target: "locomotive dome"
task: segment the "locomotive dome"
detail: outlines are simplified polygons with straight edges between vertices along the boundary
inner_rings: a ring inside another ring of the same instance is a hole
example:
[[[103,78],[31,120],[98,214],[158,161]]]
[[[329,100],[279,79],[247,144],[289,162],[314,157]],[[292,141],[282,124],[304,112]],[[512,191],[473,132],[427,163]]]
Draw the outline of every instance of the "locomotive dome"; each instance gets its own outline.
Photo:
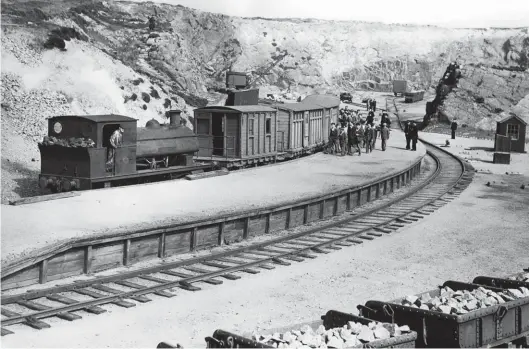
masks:
[[[148,121],[147,120],[146,127],[149,128],[160,128],[160,123],[156,120],[154,118],[152,119]]]

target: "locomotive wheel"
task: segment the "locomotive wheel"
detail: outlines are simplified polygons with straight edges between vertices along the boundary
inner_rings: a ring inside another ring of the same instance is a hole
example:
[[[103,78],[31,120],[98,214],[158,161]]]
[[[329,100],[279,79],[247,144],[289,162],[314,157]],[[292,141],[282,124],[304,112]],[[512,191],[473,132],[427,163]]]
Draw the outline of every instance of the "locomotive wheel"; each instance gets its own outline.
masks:
[[[51,188],[52,193],[57,193],[62,192],[62,184],[59,180],[58,182],[57,180],[56,185],[52,185]]]

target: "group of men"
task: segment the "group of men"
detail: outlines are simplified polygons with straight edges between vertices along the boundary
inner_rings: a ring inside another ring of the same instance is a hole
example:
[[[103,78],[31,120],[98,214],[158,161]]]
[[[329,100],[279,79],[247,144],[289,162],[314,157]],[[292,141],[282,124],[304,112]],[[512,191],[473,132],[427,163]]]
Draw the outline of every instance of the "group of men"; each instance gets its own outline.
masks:
[[[376,110],[376,100],[372,98],[369,98],[365,100],[366,105],[366,109],[369,111],[371,111],[375,112]]]
[[[406,139],[406,149],[410,151],[410,141],[412,144],[411,150],[416,152],[416,146],[418,139],[418,128],[415,122],[411,121],[407,121],[404,126],[404,131]]]
[[[338,120],[341,126],[344,127],[349,123],[355,124],[359,122],[361,123],[364,122],[364,119],[359,109],[355,111],[349,109],[346,105],[344,109],[340,109],[340,114]],[[387,113],[379,113],[380,121],[380,128],[383,123],[390,127],[391,121]],[[369,110],[365,122],[366,124],[370,124],[375,123],[375,113],[373,110]]]
[[[387,139],[389,139],[390,131],[387,124],[382,123],[380,129],[372,123],[366,123],[362,121],[357,123],[348,122],[344,125],[332,123],[329,136],[329,148],[327,149],[327,153],[345,156],[346,154],[351,156],[356,152],[360,157],[362,148],[365,148],[365,152],[369,153],[373,151],[379,132],[380,134],[382,151],[386,150]]]

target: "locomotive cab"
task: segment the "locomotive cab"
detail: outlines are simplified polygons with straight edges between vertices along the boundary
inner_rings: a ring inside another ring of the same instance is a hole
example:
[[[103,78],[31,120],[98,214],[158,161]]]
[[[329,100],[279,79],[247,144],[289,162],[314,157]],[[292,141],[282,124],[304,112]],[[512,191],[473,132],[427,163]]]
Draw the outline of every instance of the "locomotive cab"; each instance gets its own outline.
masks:
[[[122,176],[136,172],[136,126],[137,120],[129,117],[118,115],[89,115],[85,116],[59,116],[48,119],[48,136],[38,145],[41,156],[41,173],[39,177],[39,186],[43,189],[50,188],[53,192],[90,189],[100,183],[102,187],[106,177]],[[109,156],[110,138],[114,131],[120,127],[123,129],[121,145],[115,150],[112,167],[107,171],[106,165]]]

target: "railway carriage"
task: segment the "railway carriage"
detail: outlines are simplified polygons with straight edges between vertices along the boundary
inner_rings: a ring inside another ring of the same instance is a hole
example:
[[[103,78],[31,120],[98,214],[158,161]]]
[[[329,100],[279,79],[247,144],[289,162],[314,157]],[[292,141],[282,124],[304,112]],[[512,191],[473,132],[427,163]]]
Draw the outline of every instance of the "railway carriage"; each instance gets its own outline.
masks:
[[[212,106],[195,109],[194,114],[195,124],[199,145],[199,149],[196,159],[200,161],[212,161],[229,169],[267,163],[276,161],[277,149],[276,131],[277,127],[277,111],[270,107],[258,105],[238,105],[236,106]]]
[[[333,95],[325,94],[320,95],[310,95],[305,98],[302,102],[306,102],[315,104],[320,106],[324,108],[324,115],[326,115],[328,120],[328,124],[324,125],[324,129],[329,130],[331,122],[337,123],[339,114],[340,104],[340,99]]]
[[[328,141],[328,131],[332,122],[337,122],[340,100],[334,96],[328,95],[309,95],[302,101],[298,103],[276,104],[273,106],[278,109],[278,138],[280,141],[279,152],[286,152],[286,157],[293,157],[314,152],[322,149]]]
[[[327,118],[324,114],[324,109],[317,105],[306,103],[286,103],[273,106],[278,109],[278,129],[280,133],[280,140],[281,144],[280,151],[285,152],[287,157],[292,157],[311,152],[321,146],[322,147],[326,141],[327,131],[324,132],[324,123]]]

